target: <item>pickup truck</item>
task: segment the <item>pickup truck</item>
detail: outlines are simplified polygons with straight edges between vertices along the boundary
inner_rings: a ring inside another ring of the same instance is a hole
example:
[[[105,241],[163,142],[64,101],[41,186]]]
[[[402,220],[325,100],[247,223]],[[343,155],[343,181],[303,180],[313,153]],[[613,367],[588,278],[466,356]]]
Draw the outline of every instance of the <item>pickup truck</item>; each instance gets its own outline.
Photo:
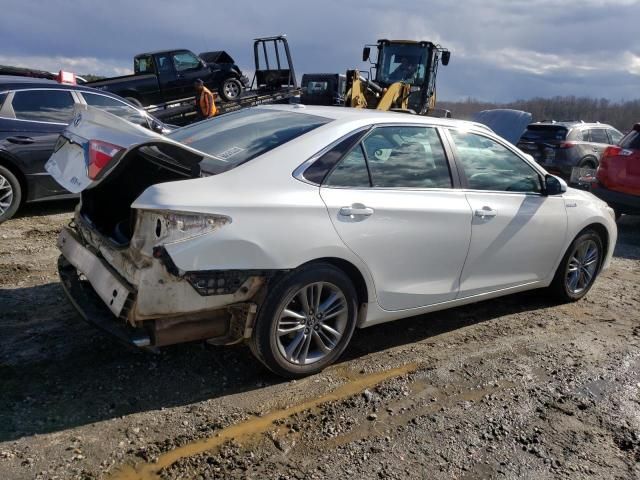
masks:
[[[134,74],[106,79],[87,83],[87,86],[111,92],[123,97],[135,105],[144,106],[165,104],[195,96],[194,81],[200,77],[208,88],[217,92],[226,101],[236,100],[248,85],[248,79],[244,76],[230,55],[223,51],[203,53],[199,56],[188,50],[180,49],[139,54],[134,57]]]

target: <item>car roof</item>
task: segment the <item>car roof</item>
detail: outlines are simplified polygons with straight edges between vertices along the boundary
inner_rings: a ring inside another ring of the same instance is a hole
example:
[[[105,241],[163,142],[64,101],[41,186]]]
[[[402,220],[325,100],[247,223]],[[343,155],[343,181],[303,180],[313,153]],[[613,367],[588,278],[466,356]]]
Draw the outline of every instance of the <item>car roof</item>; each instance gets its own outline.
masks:
[[[134,58],[142,56],[146,56],[163,54],[167,54],[186,51],[192,53],[189,49],[181,48],[176,48],[178,49],[173,49],[154,51],[147,52],[136,54]]]
[[[96,89],[86,86],[74,84],[61,83],[51,80],[39,78],[4,75],[0,75],[0,91],[11,90],[21,90],[33,88],[64,89],[77,90],[91,92],[96,92]],[[110,92],[104,91],[98,91],[101,93],[113,96]]]
[[[558,126],[567,128],[584,127],[591,127],[614,128],[607,124],[596,122],[572,121],[556,121],[552,120],[550,121],[542,121],[531,123],[530,126],[540,125],[543,126]]]
[[[312,115],[316,115],[334,120],[366,120],[378,123],[393,122],[406,123],[425,124],[437,126],[464,127],[474,128],[492,132],[490,128],[480,123],[463,120],[443,118],[409,114],[401,112],[393,112],[370,109],[350,108],[338,106],[320,106],[297,104],[292,105],[265,105],[254,108],[294,112]]]

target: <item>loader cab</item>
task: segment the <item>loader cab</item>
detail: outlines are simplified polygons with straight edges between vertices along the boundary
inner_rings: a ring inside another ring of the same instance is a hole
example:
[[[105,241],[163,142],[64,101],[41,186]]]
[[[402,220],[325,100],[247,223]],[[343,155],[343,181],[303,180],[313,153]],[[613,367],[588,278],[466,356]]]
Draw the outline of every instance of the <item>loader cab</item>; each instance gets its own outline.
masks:
[[[372,45],[363,48],[363,61],[369,61],[372,65],[370,76],[379,87],[386,88],[396,82],[402,82],[411,85],[412,94],[410,98],[411,108],[419,113],[433,107],[435,102],[435,83],[438,66],[440,62],[444,65],[449,64],[450,52],[429,41],[401,41],[381,39],[377,44],[377,57],[374,62],[370,57]]]

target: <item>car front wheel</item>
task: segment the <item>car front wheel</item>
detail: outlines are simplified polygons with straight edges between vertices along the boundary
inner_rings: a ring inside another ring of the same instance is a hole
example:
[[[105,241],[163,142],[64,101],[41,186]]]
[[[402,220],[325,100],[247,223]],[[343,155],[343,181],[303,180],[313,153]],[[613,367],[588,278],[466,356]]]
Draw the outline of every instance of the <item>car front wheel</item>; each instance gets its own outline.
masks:
[[[593,285],[599,272],[603,258],[602,238],[594,230],[586,230],[575,239],[567,251],[560,264],[550,288],[558,299],[565,302],[577,301],[586,295]]]
[[[4,167],[0,166],[0,223],[1,223],[11,218],[16,212],[21,202],[21,187],[19,181],[12,172]]]
[[[296,378],[317,373],[338,359],[346,347],[354,331],[357,315],[357,295],[351,281],[345,273],[330,264],[311,264],[288,274],[273,286],[260,310],[251,342],[252,352],[274,373],[289,378]]]

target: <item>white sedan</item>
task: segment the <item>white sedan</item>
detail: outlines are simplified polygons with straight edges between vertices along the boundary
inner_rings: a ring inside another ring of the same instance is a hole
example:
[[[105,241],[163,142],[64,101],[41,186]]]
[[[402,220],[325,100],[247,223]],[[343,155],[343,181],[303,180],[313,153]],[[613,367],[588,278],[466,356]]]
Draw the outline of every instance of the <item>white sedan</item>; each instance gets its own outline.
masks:
[[[612,209],[589,193],[571,189],[484,126],[468,122],[357,109],[295,105],[259,107],[241,111],[179,129],[165,137],[134,126],[108,114],[89,108],[78,111],[46,167],[66,189],[82,193],[72,226],[63,230],[58,243],[62,253],[58,266],[67,294],[84,317],[126,341],[147,348],[201,339],[217,344],[248,343],[257,358],[278,375],[294,377],[315,373],[335,361],[346,349],[354,329],[531,289],[545,288],[563,302],[582,298],[611,259],[617,235]]]

